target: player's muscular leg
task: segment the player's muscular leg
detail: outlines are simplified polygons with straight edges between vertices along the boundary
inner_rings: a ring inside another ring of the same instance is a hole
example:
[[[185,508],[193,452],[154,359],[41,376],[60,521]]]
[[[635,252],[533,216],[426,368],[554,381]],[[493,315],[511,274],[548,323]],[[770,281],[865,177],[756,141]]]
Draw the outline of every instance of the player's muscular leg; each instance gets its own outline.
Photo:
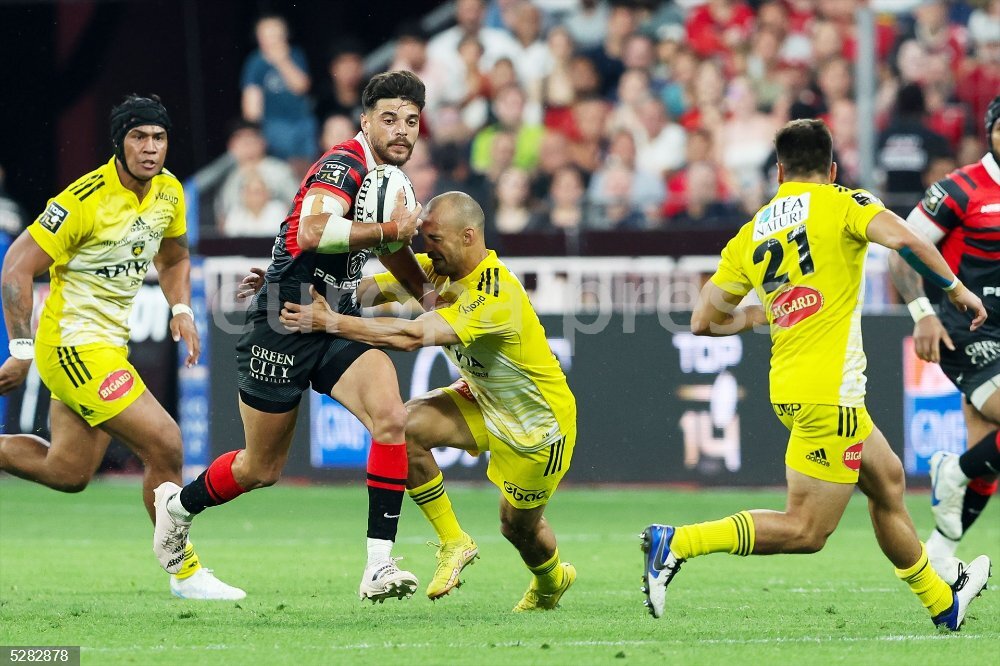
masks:
[[[449,447],[472,451],[478,450],[475,439],[460,411],[450,396],[440,390],[435,390],[406,402],[405,406],[407,411],[406,437],[409,466],[407,487],[415,488],[433,479],[440,471],[431,451],[435,447]]]
[[[240,412],[245,431],[246,447],[237,453],[231,466],[233,477],[242,489],[247,491],[272,485],[277,482],[286,462],[295,428],[298,412],[298,407],[291,411],[279,414],[263,412],[248,406],[240,401]]]
[[[758,555],[784,553],[813,553],[821,550],[839,522],[853,491],[854,485],[829,482],[810,477],[786,467],[788,493],[785,512],[762,510],[751,510],[755,532],[755,542],[753,553]]]
[[[162,483],[168,481],[180,484],[183,455],[182,441],[179,426],[147,389],[140,397],[122,412],[101,425],[101,429],[125,443],[139,458],[144,464],[143,489],[144,502],[151,519],[155,519],[155,510],[153,504],[153,490]]]
[[[395,369],[386,353],[378,350],[369,350],[363,354],[345,371],[331,391],[331,395],[362,422],[376,441],[384,443],[403,443],[407,412],[400,396]]]
[[[905,569],[915,564],[921,553],[921,546],[913,524],[904,504],[905,479],[903,466],[883,435],[876,427],[863,445],[862,462],[858,485],[868,498],[870,514],[876,537],[881,549],[897,569]]]
[[[501,497],[500,506],[501,533],[517,549],[523,560],[528,566],[538,566],[550,560],[555,553],[557,544],[555,535],[543,515],[544,506],[527,509],[519,509],[510,504],[505,498]]]
[[[981,411],[966,401],[963,405],[963,410],[967,431],[967,440],[971,446],[980,441],[990,433],[1000,428],[1000,391],[996,391],[986,400]]]
[[[79,416],[60,401],[52,400],[50,411],[50,417],[53,440],[50,447],[41,438],[31,435],[12,435],[0,436],[0,469],[16,476],[36,482],[56,490],[67,492],[80,492],[86,487],[102,460],[110,439],[107,434],[90,426]]]

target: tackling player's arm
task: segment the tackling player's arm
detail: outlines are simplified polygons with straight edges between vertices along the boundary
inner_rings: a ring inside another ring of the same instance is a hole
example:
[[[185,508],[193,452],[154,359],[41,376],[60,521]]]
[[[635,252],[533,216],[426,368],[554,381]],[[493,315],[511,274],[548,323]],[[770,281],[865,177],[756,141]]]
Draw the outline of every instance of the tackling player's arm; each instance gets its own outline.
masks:
[[[188,352],[185,364],[190,367],[197,363],[200,353],[200,340],[190,306],[190,259],[188,239],[186,233],[179,236],[163,238],[158,251],[153,260],[157,270],[160,287],[171,309],[172,316],[169,325],[174,342],[183,340],[187,348]]]
[[[923,360],[936,363],[940,361],[940,346],[942,342],[949,350],[954,350],[954,344],[934,310],[924,290],[922,277],[897,252],[889,255],[889,269],[894,285],[906,303],[914,322],[914,345],[917,356]],[[928,189],[923,200],[910,212],[905,223],[931,243],[938,245],[947,233],[946,229],[961,223],[960,219],[947,200],[947,183],[941,181]]]
[[[312,332],[321,331],[374,346],[406,351],[413,351],[422,347],[447,345],[459,343],[460,339],[450,324],[437,312],[428,312],[413,320],[385,317],[366,318],[342,315],[334,312],[325,299],[311,285],[310,290],[314,302],[306,306],[286,301],[278,319],[286,329],[295,332]]]
[[[867,226],[866,236],[871,241],[897,251],[902,258],[919,273],[945,290],[949,299],[960,312],[972,311],[974,317],[969,330],[976,330],[985,321],[987,314],[981,300],[960,282],[933,244],[905,224],[903,220],[890,211],[884,210],[876,215]]]
[[[411,212],[405,207],[403,191],[399,191],[390,221],[380,224],[354,222],[343,217],[352,205],[342,195],[330,189],[314,185],[307,192],[303,200],[296,240],[301,250],[327,254],[338,254],[358,249],[375,247],[385,242],[398,242],[409,243],[419,230],[420,204]]]
[[[702,289],[691,319],[691,330],[694,335],[718,337],[737,334],[768,323],[763,307],[759,305],[746,306],[741,308],[737,307],[746,294],[736,294],[725,290],[709,279]]]
[[[28,232],[24,230],[10,247],[3,261],[2,274],[0,285],[4,318],[10,343],[11,355],[0,368],[0,394],[5,394],[18,387],[24,380],[30,367],[33,354],[33,344],[31,328],[33,305],[33,278],[47,271],[53,263],[53,259],[41,247]]]

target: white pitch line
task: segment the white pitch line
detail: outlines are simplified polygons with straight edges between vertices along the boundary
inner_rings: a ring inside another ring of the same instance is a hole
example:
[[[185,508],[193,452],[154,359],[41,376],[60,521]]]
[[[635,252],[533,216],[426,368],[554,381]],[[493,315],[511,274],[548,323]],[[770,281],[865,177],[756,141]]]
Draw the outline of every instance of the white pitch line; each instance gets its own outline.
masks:
[[[929,634],[864,637],[808,637],[740,639],[703,639],[699,640],[681,639],[662,640],[580,641],[542,641],[553,647],[631,647],[672,645],[683,646],[706,645],[749,645],[821,643],[865,643],[956,640],[977,640],[985,637],[965,633],[961,634]],[[297,650],[357,650],[443,648],[485,648],[530,647],[536,643],[527,641],[509,641],[485,643],[450,643],[444,644],[436,642],[408,643],[363,643],[344,645],[295,645]],[[125,647],[82,647],[83,652],[108,653],[139,652],[145,651],[162,652],[167,650],[184,651],[247,649],[247,645],[231,646],[222,644],[201,645],[147,646],[137,645]]]

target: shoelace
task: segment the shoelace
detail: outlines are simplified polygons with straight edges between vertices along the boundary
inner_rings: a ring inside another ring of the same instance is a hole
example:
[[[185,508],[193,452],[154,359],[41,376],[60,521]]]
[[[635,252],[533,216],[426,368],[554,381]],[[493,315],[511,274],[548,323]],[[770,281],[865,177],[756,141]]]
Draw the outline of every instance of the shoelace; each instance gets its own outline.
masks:
[[[181,549],[186,548],[186,535],[183,535],[182,531],[175,528],[170,530],[164,540],[164,545],[169,548],[173,552],[179,552]]]
[[[969,576],[964,565],[960,563],[958,565],[958,577],[956,581],[952,586],[953,591],[957,592],[961,590],[969,580]]]

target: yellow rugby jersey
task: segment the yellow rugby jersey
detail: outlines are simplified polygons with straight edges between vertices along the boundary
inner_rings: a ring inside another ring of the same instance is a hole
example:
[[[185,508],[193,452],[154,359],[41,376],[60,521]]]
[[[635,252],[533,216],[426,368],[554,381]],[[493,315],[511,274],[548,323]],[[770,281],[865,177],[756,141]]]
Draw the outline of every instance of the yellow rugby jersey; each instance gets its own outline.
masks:
[[[454,282],[434,273],[430,259],[424,253],[416,256],[427,277],[451,305],[435,311],[449,323],[462,343],[443,347],[447,356],[467,382],[483,413],[486,425],[491,434],[516,449],[526,452],[537,451],[557,440],[576,424],[576,405],[565,376],[547,341],[546,334],[520,282],[491,250],[486,258],[466,277]],[[389,272],[374,276],[385,298],[395,300],[403,289]]]
[[[809,403],[858,407],[864,405],[866,359],[862,345],[861,320],[864,284],[864,266],[868,243],[866,229],[873,217],[885,209],[877,198],[863,190],[851,190],[835,184],[788,182],[781,185],[775,197],[754,216],[725,247],[712,282],[729,293],[743,295],[755,289],[767,313],[772,341],[770,396],[773,403]]]
[[[50,269],[50,293],[43,306],[36,339],[54,346],[72,346],[100,342],[121,346],[129,341],[128,320],[134,298],[164,237],[178,237],[186,232],[184,196],[181,183],[166,170],[152,179],[151,188],[142,202],[120,183],[113,157],[109,162],[79,179],[50,201],[45,210],[26,230],[54,262]]]

